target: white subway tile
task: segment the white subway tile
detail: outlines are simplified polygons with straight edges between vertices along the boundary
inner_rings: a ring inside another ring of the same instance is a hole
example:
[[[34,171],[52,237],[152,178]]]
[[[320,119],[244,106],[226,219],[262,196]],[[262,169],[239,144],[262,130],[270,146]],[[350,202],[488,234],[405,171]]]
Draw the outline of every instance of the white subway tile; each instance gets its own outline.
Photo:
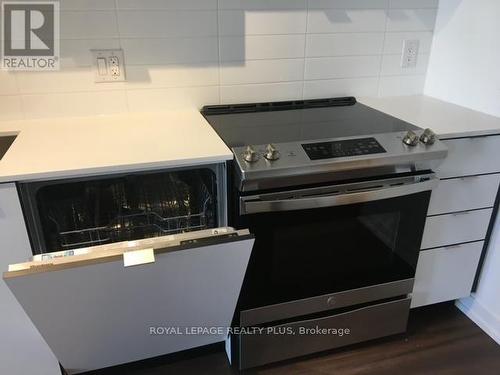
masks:
[[[307,42],[306,57],[312,57],[335,56],[358,55],[366,55],[381,54],[384,41],[384,33],[340,33],[336,34],[309,34],[307,37]]]
[[[415,95],[422,94],[425,82],[425,75],[421,75],[417,76],[393,76],[381,77],[379,83],[379,96],[396,96]]]
[[[387,14],[387,31],[432,31],[435,26],[436,17],[437,13],[437,9],[405,9],[403,10],[389,10]]]
[[[63,0],[59,2],[61,11],[68,10],[115,10],[115,0]]]
[[[382,76],[391,75],[422,75],[426,73],[429,59],[429,54],[419,54],[417,58],[417,63],[416,67],[408,68],[401,68],[401,55],[383,55],[381,74]]]
[[[424,53],[430,53],[431,49],[433,33],[430,31],[425,31],[423,32],[394,32],[386,33],[385,37],[384,50],[383,52],[387,54],[402,54],[403,44],[404,40],[420,40],[419,52]]]
[[[23,106],[25,112],[26,118],[68,117],[77,116],[84,116],[119,113],[127,112],[127,105],[125,91],[108,91],[106,92],[69,93],[53,94],[29,95],[22,96]]]
[[[21,97],[18,95],[12,96],[8,96],[0,96],[0,121],[15,120],[19,120],[24,118],[21,101]]]
[[[186,108],[200,108],[204,105],[219,104],[219,88],[215,86],[209,87],[178,88],[162,89],[127,90],[127,94],[130,112],[153,112]]]
[[[127,71],[127,87],[131,89],[142,88],[162,88],[218,85],[219,81],[219,69],[217,65],[209,66],[202,64],[195,64],[186,66],[172,65],[158,65],[154,66],[144,65],[136,65],[128,66]]]
[[[304,85],[304,99],[320,98],[340,96],[347,96],[351,95],[356,96],[377,96],[378,78],[374,77],[375,78],[361,78],[339,79],[328,80],[306,81]]]
[[[286,82],[284,83],[277,83],[257,84],[247,85],[225,86],[221,86],[221,103],[234,103],[257,102],[291,100],[302,99],[302,90],[303,86],[302,82]]]
[[[123,87],[123,82],[116,82],[111,84],[107,83],[94,83],[94,73],[90,67],[80,67],[78,68],[65,69],[57,72],[45,72],[41,71],[25,72],[17,72],[17,78],[20,94],[27,94],[60,93],[65,92],[92,91],[101,91],[116,90]]]
[[[311,58],[306,58],[305,73],[305,80],[344,78],[369,77],[378,76],[380,69],[381,56],[355,56],[351,57],[333,57]]]
[[[279,59],[275,60],[256,60],[222,63],[220,73],[220,81],[222,85],[245,84],[272,82],[297,81],[302,80],[304,68],[304,59]]]
[[[60,41],[60,53],[61,51],[60,63],[62,69],[74,67],[87,67],[92,66],[92,55],[90,51],[92,49],[116,49],[120,48],[120,43],[119,39],[108,39],[105,38],[101,39],[64,39]]]
[[[172,64],[176,63],[183,64],[193,63],[216,62],[218,61],[217,37],[200,37],[198,38],[175,38],[153,39],[122,39],[121,44],[125,54],[125,60],[127,65],[140,65],[151,64],[155,65],[164,64]]]
[[[222,9],[243,9],[241,10],[259,9],[263,10],[268,9],[305,9],[307,0],[219,0],[219,8]]]
[[[118,38],[118,30],[115,11],[66,11],[60,13],[60,35],[61,39],[87,39],[110,38]]]
[[[389,0],[308,0],[308,5],[310,9],[326,9],[330,8],[343,9],[352,9],[356,8],[367,9],[383,9],[387,8]]]
[[[290,35],[264,35],[242,36],[224,36],[220,38],[220,55],[222,61],[236,61],[262,59],[285,58],[296,58],[304,56],[305,36],[298,34]]]
[[[312,10],[308,12],[308,20],[307,24],[309,33],[324,33],[347,32],[382,32],[385,30],[386,14],[384,10],[349,9],[345,10],[331,9],[324,10]]]
[[[11,72],[4,70],[0,70],[0,95],[14,95],[19,93],[16,81],[16,76],[17,72]],[[0,96],[0,101],[2,100]]]
[[[180,11],[118,11],[118,21],[121,38],[151,38],[168,37],[191,36],[217,36],[217,11]]]
[[[390,8],[409,9],[432,8],[438,8],[439,2],[439,0],[390,0]]]
[[[117,0],[117,6],[119,10],[128,9],[132,9],[145,10],[149,9],[160,10],[217,10],[217,0],[139,0],[141,1],[133,0]]]
[[[220,35],[254,35],[277,34],[298,34],[305,33],[306,29],[306,18],[307,12],[304,10],[280,10],[258,11],[224,10],[219,12],[219,27]]]

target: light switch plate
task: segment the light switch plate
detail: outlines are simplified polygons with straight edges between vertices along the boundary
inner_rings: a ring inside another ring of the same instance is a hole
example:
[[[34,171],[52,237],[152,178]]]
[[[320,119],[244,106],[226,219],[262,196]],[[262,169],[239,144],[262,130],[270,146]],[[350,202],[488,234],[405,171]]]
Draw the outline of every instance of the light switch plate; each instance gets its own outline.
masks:
[[[126,80],[124,58],[124,53],[122,49],[107,49],[105,50],[91,50],[92,56],[94,74],[96,83],[111,82],[122,82]]]
[[[401,65],[402,68],[415,68],[417,64],[418,53],[419,49],[419,40],[404,40],[403,47]]]

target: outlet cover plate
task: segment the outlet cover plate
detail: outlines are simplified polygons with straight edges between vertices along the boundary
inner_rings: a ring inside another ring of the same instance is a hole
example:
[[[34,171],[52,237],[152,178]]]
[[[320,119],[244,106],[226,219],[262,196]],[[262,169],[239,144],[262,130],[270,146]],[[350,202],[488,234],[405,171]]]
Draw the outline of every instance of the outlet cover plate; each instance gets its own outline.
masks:
[[[416,68],[417,64],[418,55],[419,49],[419,39],[413,40],[403,40],[403,47],[401,63],[401,68]]]
[[[92,57],[94,75],[96,83],[121,82],[126,81],[125,71],[124,54],[122,49],[105,49],[101,50],[90,50]]]

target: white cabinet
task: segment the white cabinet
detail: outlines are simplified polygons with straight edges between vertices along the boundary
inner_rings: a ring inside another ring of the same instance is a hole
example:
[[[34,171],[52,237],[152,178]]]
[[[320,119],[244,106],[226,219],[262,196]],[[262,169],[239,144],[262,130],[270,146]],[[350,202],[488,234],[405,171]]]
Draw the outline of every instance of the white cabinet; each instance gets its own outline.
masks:
[[[421,251],[418,262],[412,301],[412,307],[421,306],[451,300],[468,296],[471,291],[490,222],[500,182],[500,135],[482,137],[450,139],[442,141],[449,147],[449,155],[437,170],[441,180],[439,186],[433,191],[430,203],[421,246]]]
[[[454,177],[492,173],[496,173],[500,172],[500,135],[492,136],[469,138],[443,140],[449,150],[448,156],[438,169],[439,175],[442,178]]]
[[[482,240],[485,238],[488,226],[492,213],[492,209],[468,211],[444,215],[440,215],[427,218],[424,231],[421,247],[423,249],[433,248],[453,244]]]
[[[476,209],[493,207],[500,182],[500,174],[473,176],[441,180],[439,186],[433,191],[428,211],[428,215],[435,215]]]
[[[423,251],[421,251],[419,258],[416,274],[416,280],[413,291],[411,307],[416,307],[460,298],[468,296],[470,293],[483,246],[483,241],[471,243]]]
[[[58,362],[49,348],[24,311],[9,290],[3,280],[0,280],[0,330],[1,334],[0,367],[0,374],[19,375],[31,374],[46,375],[55,375],[60,374]],[[0,184],[0,265],[2,272],[7,270],[8,264],[22,261],[31,255],[31,249],[15,184]]]

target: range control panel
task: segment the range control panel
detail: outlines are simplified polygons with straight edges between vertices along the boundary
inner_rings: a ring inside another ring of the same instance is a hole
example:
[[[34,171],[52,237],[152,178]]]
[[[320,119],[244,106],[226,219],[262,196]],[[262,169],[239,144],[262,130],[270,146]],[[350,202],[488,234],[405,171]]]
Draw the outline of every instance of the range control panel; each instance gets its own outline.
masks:
[[[375,138],[371,137],[372,138],[363,138],[335,141],[324,142],[318,143],[302,144],[303,149],[311,160],[317,160],[334,158],[356,156],[381,153],[386,153],[386,151]]]

